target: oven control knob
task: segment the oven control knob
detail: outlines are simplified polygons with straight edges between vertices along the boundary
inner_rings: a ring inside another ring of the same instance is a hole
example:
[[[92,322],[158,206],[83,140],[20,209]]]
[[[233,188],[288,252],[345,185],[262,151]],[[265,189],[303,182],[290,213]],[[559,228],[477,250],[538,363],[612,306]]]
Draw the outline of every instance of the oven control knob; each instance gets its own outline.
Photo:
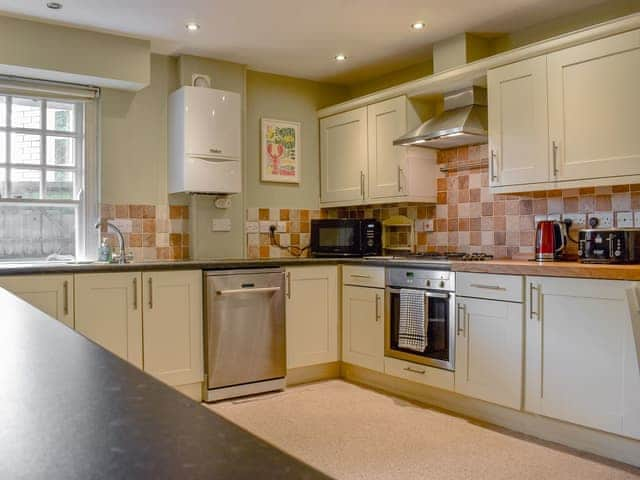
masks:
[[[430,280],[427,280],[426,282],[426,286],[429,287],[431,286],[431,284]]]
[[[614,253],[615,256],[617,257],[621,256],[621,252],[622,253],[620,250],[616,250]]]
[[[439,286],[440,288],[444,288],[445,287],[445,283],[444,281],[440,281]]]

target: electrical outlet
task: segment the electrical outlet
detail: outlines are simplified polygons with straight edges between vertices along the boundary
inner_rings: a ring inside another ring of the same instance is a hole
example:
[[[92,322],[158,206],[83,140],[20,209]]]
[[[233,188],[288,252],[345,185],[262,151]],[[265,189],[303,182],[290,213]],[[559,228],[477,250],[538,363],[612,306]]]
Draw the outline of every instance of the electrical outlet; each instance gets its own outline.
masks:
[[[561,219],[562,215],[558,213],[559,214],[549,214],[547,217],[548,220],[553,221],[561,221]]]
[[[284,221],[279,221],[277,222],[276,231],[279,233],[286,233],[287,229],[287,223]]]
[[[634,214],[634,223],[635,227],[639,227],[640,229],[640,211],[636,211]]]
[[[426,232],[433,232],[434,230],[434,220],[432,219],[424,219],[423,222],[423,231]]]
[[[272,224],[272,222],[268,221],[260,221],[259,224],[259,232],[262,233],[268,233],[270,232],[270,228]]]
[[[248,233],[258,233],[259,231],[259,223],[255,222],[246,222],[245,225],[245,232]]]
[[[567,213],[562,216],[563,220],[571,220],[572,224],[572,227],[577,227],[582,228],[586,226],[586,214],[574,213]]]
[[[211,231],[216,232],[227,232],[231,231],[232,224],[231,223],[231,219],[227,218],[221,218],[219,219],[214,219],[213,218]]]
[[[634,223],[633,212],[629,211],[615,213],[616,221],[616,226],[619,228],[629,228],[633,227]]]
[[[598,218],[598,223],[596,228],[613,228],[613,216],[612,212],[596,212],[588,215],[587,223],[590,225],[591,218]]]

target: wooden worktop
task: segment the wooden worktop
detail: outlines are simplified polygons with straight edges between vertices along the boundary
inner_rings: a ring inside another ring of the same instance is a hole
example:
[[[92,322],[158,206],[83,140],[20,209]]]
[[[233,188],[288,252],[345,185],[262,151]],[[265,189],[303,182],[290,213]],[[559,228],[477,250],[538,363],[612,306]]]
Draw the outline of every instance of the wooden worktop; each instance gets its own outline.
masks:
[[[640,281],[640,265],[583,264],[576,261],[539,262],[524,260],[506,260],[472,261],[457,261],[452,263],[451,271],[462,272],[467,272],[501,274],[564,277],[586,278]]]

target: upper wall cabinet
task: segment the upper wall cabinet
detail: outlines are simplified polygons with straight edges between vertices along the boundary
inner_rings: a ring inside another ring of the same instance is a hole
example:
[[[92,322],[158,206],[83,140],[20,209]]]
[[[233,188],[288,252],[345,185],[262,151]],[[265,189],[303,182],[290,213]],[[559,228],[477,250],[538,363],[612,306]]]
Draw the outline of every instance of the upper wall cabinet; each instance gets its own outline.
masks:
[[[197,87],[186,86],[172,93],[169,98],[169,193],[189,192],[196,193],[239,193],[241,189],[241,99],[239,94],[233,92]]]
[[[320,119],[321,151],[321,203],[325,206],[340,206],[379,203],[394,201],[412,201],[435,202],[436,152],[429,149],[393,146],[393,141],[421,121],[413,105],[404,95],[362,108]]]
[[[499,192],[507,192],[583,186],[637,182],[640,178],[640,137],[637,125],[637,113],[640,109],[640,31],[635,30],[491,70],[488,74],[491,185]]]

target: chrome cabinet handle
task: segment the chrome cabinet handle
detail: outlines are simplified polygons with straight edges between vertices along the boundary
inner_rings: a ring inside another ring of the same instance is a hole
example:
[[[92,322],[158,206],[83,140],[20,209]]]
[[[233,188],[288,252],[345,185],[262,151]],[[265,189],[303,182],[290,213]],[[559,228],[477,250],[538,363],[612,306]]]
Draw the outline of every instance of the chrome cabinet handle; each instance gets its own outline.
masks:
[[[379,294],[376,294],[375,304],[376,318],[376,322],[380,321],[380,305],[379,307],[381,297],[380,296]]]
[[[237,289],[217,290],[216,293],[221,296],[248,293],[263,293],[276,292],[282,289],[279,287],[260,287],[258,288],[245,288]]]
[[[496,157],[497,156],[496,151],[492,149],[490,154],[491,158],[490,165],[491,173],[491,177],[492,181],[496,181],[498,177],[497,176],[497,172],[495,163]]]
[[[64,281],[63,284],[63,292],[64,302],[63,307],[64,315],[68,315],[69,313],[69,286],[68,281]]]
[[[287,282],[286,295],[288,299],[291,299],[291,272],[287,272],[286,277],[287,275]]]
[[[365,198],[365,175],[363,171],[361,171],[360,174],[360,186],[361,194],[363,201]]]
[[[402,192],[403,190],[401,180],[402,182],[402,177],[404,173],[404,171],[399,165],[397,168],[397,184],[398,192]]]
[[[212,153],[222,153],[222,150],[217,148],[211,148],[208,150]]]
[[[133,278],[133,306],[134,310],[137,310],[138,309],[137,288],[137,278]]]
[[[558,176],[559,170],[557,166],[557,155],[559,147],[558,143],[554,140],[553,142],[552,140],[552,150],[553,164],[553,168],[554,176]]]
[[[492,290],[499,291],[506,291],[506,288],[498,286],[499,285],[492,285],[474,284],[470,284],[470,287],[482,289]]]
[[[465,333],[465,329],[464,324],[466,316],[466,305],[458,302],[457,307],[457,319],[456,317],[457,325],[457,335],[459,336]]]
[[[539,310],[535,312],[533,306],[534,302],[534,297],[533,292],[535,291],[537,292],[538,300],[539,302],[539,289],[532,283],[530,283],[529,286],[530,292],[529,290],[530,304],[529,315],[532,320],[534,316],[535,316],[539,318]]]
[[[423,376],[426,372],[426,370],[414,369],[416,368],[409,367],[405,367],[404,370],[407,371],[414,373],[423,374]]]
[[[153,307],[153,285],[151,276],[148,280],[149,290],[149,309],[152,309]]]

